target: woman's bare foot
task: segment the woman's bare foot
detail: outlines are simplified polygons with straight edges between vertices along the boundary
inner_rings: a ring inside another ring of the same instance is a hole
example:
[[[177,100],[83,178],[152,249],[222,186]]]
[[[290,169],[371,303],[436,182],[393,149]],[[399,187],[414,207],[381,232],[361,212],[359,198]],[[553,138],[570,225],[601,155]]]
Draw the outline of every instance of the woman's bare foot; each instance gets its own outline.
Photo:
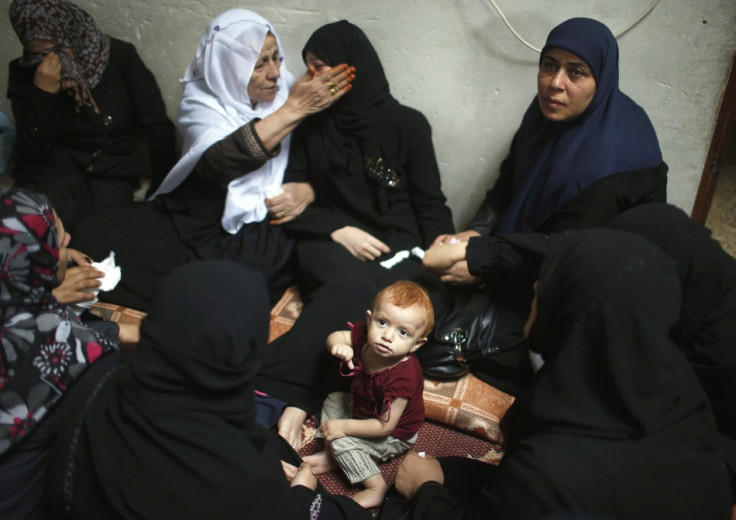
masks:
[[[388,490],[388,487],[381,474],[378,474],[363,481],[365,489],[355,494],[351,498],[364,508],[369,509],[376,508],[382,506]]]
[[[307,416],[307,412],[297,407],[287,406],[278,422],[278,433],[297,451],[301,448],[302,442],[302,426]]]
[[[322,451],[315,454],[303,457],[303,460],[311,466],[312,472],[316,475],[332,471],[338,467],[337,463],[328,451]]]

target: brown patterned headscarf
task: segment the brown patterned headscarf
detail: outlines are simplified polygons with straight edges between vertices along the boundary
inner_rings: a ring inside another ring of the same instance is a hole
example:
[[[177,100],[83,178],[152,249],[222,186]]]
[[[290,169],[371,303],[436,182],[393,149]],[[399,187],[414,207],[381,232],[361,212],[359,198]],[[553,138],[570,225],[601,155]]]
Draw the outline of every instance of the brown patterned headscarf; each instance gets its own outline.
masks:
[[[95,88],[99,82],[109,59],[110,47],[110,37],[100,32],[91,16],[85,11],[67,0],[12,0],[9,11],[9,17],[16,34],[25,48],[31,40],[43,40],[55,42],[56,46],[41,53],[30,53],[26,49],[20,63],[25,66],[36,66],[50,52],[56,52],[61,61],[62,73],[62,89],[70,95],[74,96],[77,110],[83,105],[87,105],[98,111],[90,90]],[[73,58],[64,52],[63,48],[70,48],[73,54]]]

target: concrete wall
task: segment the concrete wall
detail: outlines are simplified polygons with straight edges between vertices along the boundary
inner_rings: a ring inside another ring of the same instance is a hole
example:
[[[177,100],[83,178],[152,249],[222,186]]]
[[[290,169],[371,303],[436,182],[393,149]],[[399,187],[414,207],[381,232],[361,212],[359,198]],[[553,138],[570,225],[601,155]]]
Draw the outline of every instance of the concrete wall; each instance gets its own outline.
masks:
[[[280,0],[241,2],[226,0],[77,0],[78,4],[89,11],[103,31],[134,43],[160,83],[170,115],[175,119],[181,91],[178,80],[192,56],[208,20],[232,7],[247,7],[272,21],[285,47],[288,67],[297,75],[305,71],[300,56],[301,47],[313,30],[326,23],[345,18],[365,29],[381,57],[395,98],[424,112],[431,123],[444,186],[458,225],[463,228],[494,179],[523,113],[536,91],[537,53],[519,43],[487,0]],[[736,2],[732,0],[663,0],[642,22],[619,38],[621,88],[647,110],[657,130],[664,155],[670,166],[669,200],[688,211],[692,208],[730,61],[736,47]],[[648,0],[555,0],[495,0],[514,26],[531,43],[541,48],[551,27],[572,16],[596,17],[617,33],[651,5]],[[7,18],[8,0],[0,0],[0,64],[19,56],[22,51]],[[6,90],[7,68],[0,69],[0,89]],[[2,96],[0,110],[10,113],[9,101]]]

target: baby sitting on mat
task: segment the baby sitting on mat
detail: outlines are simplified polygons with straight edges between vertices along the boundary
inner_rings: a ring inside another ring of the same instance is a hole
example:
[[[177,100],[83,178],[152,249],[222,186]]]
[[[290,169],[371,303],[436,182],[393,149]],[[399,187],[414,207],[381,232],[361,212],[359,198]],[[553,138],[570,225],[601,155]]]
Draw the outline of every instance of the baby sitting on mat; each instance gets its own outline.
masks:
[[[388,487],[373,459],[384,461],[407,452],[418,437],[418,431],[424,422],[423,377],[420,365],[413,353],[425,342],[434,324],[434,314],[432,304],[425,290],[414,282],[399,281],[379,292],[366,314],[366,324],[351,325],[352,330],[332,332],[327,340],[327,346],[333,356],[341,359],[341,369],[346,365],[350,372],[344,375],[353,377],[350,393],[334,392],[327,397],[323,405],[321,426],[318,435],[325,438],[325,450],[304,458],[315,474],[327,472],[339,465],[352,484],[362,482],[365,489],[351,497],[366,509],[381,506]]]

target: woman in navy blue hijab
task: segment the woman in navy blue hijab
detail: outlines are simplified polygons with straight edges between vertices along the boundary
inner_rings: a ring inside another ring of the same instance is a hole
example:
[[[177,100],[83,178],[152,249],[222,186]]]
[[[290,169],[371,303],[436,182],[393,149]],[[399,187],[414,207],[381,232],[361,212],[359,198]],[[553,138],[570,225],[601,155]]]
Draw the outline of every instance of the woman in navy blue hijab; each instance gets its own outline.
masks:
[[[544,240],[544,235],[574,229],[604,227],[625,210],[644,203],[666,201],[666,168],[654,129],[644,110],[619,90],[618,47],[615,37],[604,24],[588,18],[573,18],[562,23],[551,31],[539,57],[538,92],[525,114],[512,142],[510,153],[501,165],[500,175],[476,214],[468,230],[454,235],[438,236],[432,247],[456,242],[451,263],[430,269],[445,282],[461,285],[484,283],[491,288],[494,269],[500,265],[506,270],[525,270],[520,257],[507,253],[497,235],[540,233],[537,239]],[[494,363],[503,367],[496,373],[484,379],[513,393],[517,388],[507,381],[526,377],[517,373],[520,359],[510,350],[506,357],[494,356]],[[492,289],[492,294],[520,292],[522,315],[530,298],[527,283],[520,288]],[[496,372],[496,366],[482,370],[486,373]],[[523,324],[523,315],[515,320]]]
[[[643,109],[619,90],[618,47],[614,36],[606,26],[594,20],[583,18],[574,18],[562,23],[552,30],[540,55],[537,97],[526,111],[517,135],[517,144],[514,154],[516,164],[511,202],[501,218],[496,232],[531,232],[540,227],[556,211],[598,181],[618,173],[659,168],[662,158],[654,128]],[[578,107],[586,93],[586,85],[591,83],[594,92],[586,107]],[[578,115],[576,108],[583,108]]]

